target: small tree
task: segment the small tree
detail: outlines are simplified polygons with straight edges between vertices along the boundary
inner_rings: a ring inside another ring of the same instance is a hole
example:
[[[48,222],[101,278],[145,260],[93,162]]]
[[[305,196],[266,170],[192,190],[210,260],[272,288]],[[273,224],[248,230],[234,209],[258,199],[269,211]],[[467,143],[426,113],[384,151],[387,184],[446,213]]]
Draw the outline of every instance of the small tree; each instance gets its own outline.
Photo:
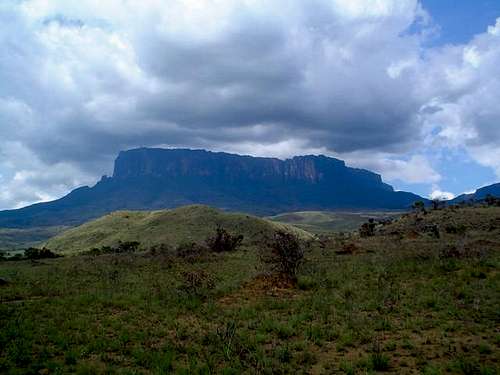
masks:
[[[186,271],[181,274],[182,279],[182,283],[180,287],[180,290],[190,296],[195,296],[200,298],[204,298],[210,289],[211,291],[215,286],[215,282],[212,276],[203,270],[193,270],[191,271]]]
[[[486,202],[488,206],[493,206],[497,205],[497,207],[500,203],[500,200],[493,196],[494,195],[488,194],[485,199],[485,203]]]
[[[420,212],[421,212],[425,210],[425,203],[422,201],[417,201],[413,203],[412,207],[415,211]]]
[[[431,201],[432,205],[432,209],[434,210],[438,210],[442,208],[445,204],[445,201],[439,198],[436,198]]]
[[[179,245],[176,250],[176,255],[181,258],[191,263],[201,260],[203,257],[207,255],[208,251],[207,247],[194,242],[184,242]]]
[[[24,257],[27,259],[33,260],[44,259],[49,259],[61,257],[60,255],[54,253],[50,250],[46,248],[39,249],[37,248],[29,248],[24,251]]]
[[[270,245],[271,252],[267,258],[264,258],[264,261],[273,265],[276,270],[286,276],[292,281],[296,281],[299,268],[303,262],[304,256],[304,251],[303,246],[299,238],[294,234],[282,231],[278,231],[275,235],[273,241]]]
[[[121,240],[115,250],[116,253],[132,253],[137,251],[141,243],[137,241],[133,241],[121,242]]]
[[[244,238],[243,235],[231,235],[230,233],[220,226],[217,226],[216,232],[214,236],[207,239],[206,242],[208,247],[213,251],[218,253],[225,252],[230,252],[236,250],[241,244]]]
[[[376,225],[375,220],[372,218],[370,218],[368,222],[369,223],[365,223],[360,227],[359,232],[359,233],[362,238],[371,237],[375,235],[375,231]]]

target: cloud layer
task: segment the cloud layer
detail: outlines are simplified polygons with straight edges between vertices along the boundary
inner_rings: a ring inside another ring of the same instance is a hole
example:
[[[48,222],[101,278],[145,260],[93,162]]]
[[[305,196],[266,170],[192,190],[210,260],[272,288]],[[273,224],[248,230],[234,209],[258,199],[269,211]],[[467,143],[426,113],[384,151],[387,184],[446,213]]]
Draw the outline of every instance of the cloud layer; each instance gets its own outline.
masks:
[[[425,47],[436,27],[417,0],[313,0],[306,2],[298,0],[170,0],[110,0],[106,1],[6,0],[0,6],[0,163],[0,209],[55,197],[80,184],[94,182],[100,174],[110,171],[112,160],[119,150],[140,146],[188,146],[283,157],[301,153],[325,153],[347,159],[353,165],[376,169],[391,181],[437,185],[441,174],[433,169],[426,155],[448,148],[465,149],[478,163],[495,169],[500,177],[500,108],[497,104],[500,94],[500,21],[465,45]]]

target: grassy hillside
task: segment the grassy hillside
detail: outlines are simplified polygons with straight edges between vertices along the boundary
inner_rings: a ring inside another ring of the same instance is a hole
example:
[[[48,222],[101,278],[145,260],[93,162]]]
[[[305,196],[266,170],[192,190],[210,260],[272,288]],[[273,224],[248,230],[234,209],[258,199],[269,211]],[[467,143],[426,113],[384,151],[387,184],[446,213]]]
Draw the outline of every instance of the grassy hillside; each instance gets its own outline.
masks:
[[[245,214],[227,213],[207,206],[193,205],[170,210],[154,211],[119,211],[67,231],[49,240],[45,245],[54,251],[65,254],[72,254],[102,246],[114,246],[120,241],[139,241],[144,249],[157,244],[168,244],[174,246],[186,241],[201,242],[213,234],[219,224],[234,235],[244,234],[244,245],[262,242],[266,237],[271,237],[276,230],[282,229],[296,233],[302,237],[307,238],[312,237],[309,233],[285,224],[275,223]]]
[[[500,208],[469,208],[408,215],[392,224],[376,227],[374,236],[362,238],[356,234],[324,236],[305,251],[305,264],[300,268],[296,285],[284,283],[261,262],[256,248],[249,247],[230,253],[216,254],[193,262],[171,254],[154,254],[143,252],[94,256],[75,256],[34,262],[26,261],[0,263],[0,277],[8,281],[0,286],[0,373],[155,374],[288,374],[464,374],[492,375],[500,372]]]
[[[380,212],[343,212],[321,211],[306,211],[302,212],[297,212],[285,213],[267,218],[274,221],[293,225],[297,227],[313,233],[322,233],[335,232],[352,231],[357,229],[370,218],[381,219],[392,217],[398,217],[402,213],[398,211]]]
[[[412,213],[402,215],[399,219],[383,230],[384,233],[396,233],[410,235],[417,235],[422,228],[434,225],[438,226],[442,235],[455,234],[464,236],[465,238],[478,237],[495,239],[495,231],[500,225],[500,208],[496,207],[487,207],[480,206],[472,208],[458,208],[450,207],[446,209],[430,211],[416,215]],[[497,238],[500,242],[500,237]]]
[[[24,248],[37,245],[41,242],[43,242],[67,229],[67,227],[58,226],[56,227],[46,227],[23,229],[0,228],[0,249],[6,250]]]

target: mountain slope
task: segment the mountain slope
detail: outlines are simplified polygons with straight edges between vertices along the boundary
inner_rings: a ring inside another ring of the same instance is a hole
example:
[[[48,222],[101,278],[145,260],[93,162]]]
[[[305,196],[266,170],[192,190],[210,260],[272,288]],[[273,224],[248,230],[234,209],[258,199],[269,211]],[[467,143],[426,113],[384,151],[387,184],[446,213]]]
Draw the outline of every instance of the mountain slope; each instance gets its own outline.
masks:
[[[500,198],[500,183],[494,184],[477,189],[475,193],[469,194],[463,194],[459,196],[452,200],[453,203],[458,203],[471,200],[483,200],[489,195]]]
[[[67,231],[49,240],[45,245],[52,250],[65,254],[72,254],[103,246],[114,246],[120,241],[139,241],[143,247],[147,248],[153,245],[162,244],[168,244],[174,246],[186,241],[201,242],[213,234],[219,224],[232,234],[245,236],[243,244],[261,244],[266,238],[270,238],[278,230],[290,231],[305,239],[312,238],[312,235],[307,232],[291,226],[276,223],[248,215],[235,213],[226,213],[210,207],[198,205],[181,207],[173,210],[151,211],[124,211],[116,212]]]
[[[59,200],[34,205],[20,209],[0,212],[0,227],[19,228],[34,226],[75,225],[117,210],[152,210],[170,208],[191,204],[204,204],[228,210],[249,212],[261,215],[268,215],[284,212],[310,210],[355,209],[403,209],[422,198],[414,194],[403,192],[395,192],[391,186],[383,183],[380,175],[364,170],[347,167],[343,161],[323,156],[301,156],[285,160],[245,156],[199,150],[173,149],[151,149],[141,148],[120,153],[116,161],[113,176],[105,177],[92,188],[84,187],[75,190]]]

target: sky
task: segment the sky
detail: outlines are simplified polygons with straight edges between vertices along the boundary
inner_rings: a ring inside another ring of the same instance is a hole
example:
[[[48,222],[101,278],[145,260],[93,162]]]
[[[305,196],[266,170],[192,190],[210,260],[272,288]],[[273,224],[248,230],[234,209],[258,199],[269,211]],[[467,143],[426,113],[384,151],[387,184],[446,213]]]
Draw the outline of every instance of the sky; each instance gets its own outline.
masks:
[[[373,170],[399,190],[411,191],[427,197],[449,197],[500,181],[500,0],[209,0],[1,0],[0,5],[0,209],[9,209],[61,197],[77,186],[94,184],[103,175],[112,173],[113,161],[119,151],[137,147],[187,147],[283,158],[306,154],[323,154],[343,159],[351,166]]]

